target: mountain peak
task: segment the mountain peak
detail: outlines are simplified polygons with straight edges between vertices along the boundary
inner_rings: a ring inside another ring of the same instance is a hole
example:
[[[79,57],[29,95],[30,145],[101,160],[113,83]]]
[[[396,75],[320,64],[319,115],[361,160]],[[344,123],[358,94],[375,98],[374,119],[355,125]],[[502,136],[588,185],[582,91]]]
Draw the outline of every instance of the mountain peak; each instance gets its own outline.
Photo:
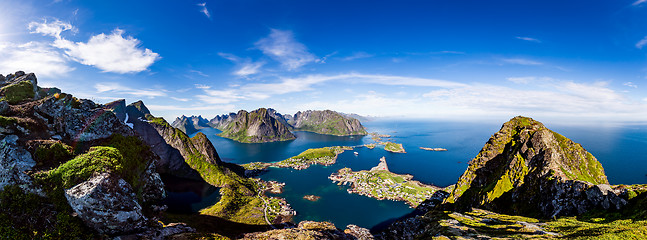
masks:
[[[609,184],[601,164],[579,144],[547,128],[543,124],[528,117],[517,116],[502,125],[501,129],[491,137],[474,159],[470,161],[468,168],[460,178],[453,192],[447,201],[456,203],[459,208],[483,207],[498,211],[545,216],[568,215],[584,212],[594,207],[596,203],[588,199],[585,192],[596,184]],[[610,193],[609,198],[618,197]]]

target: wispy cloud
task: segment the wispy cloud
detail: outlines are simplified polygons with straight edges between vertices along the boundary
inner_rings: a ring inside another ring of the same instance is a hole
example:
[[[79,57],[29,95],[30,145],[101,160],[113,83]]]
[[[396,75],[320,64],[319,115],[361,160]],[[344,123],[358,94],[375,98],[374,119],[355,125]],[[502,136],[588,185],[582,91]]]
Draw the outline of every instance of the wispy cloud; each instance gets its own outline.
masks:
[[[256,42],[255,46],[263,52],[264,54],[281,63],[282,66],[288,70],[296,70],[307,64],[320,61],[314,54],[310,53],[305,45],[299,42],[294,38],[294,34],[290,31],[287,31],[275,29],[270,29],[270,35]]]
[[[641,49],[646,45],[647,45],[647,36],[646,36],[635,44],[636,48]],[[647,0],[644,0],[646,1],[647,1]]]
[[[23,70],[29,72],[34,72],[41,76],[53,77],[58,76],[63,76],[75,69],[69,65],[66,56],[55,49],[48,44],[37,42],[29,42],[25,44],[18,45],[6,43],[5,45],[0,47],[0,73],[6,73],[13,72],[17,70]]]
[[[553,81],[555,79],[548,77],[540,77],[530,76],[526,76],[524,77],[510,77],[505,79],[508,80],[508,81],[519,84],[526,84],[530,83],[539,82],[544,83]]]
[[[369,58],[374,56],[374,54],[370,54],[365,52],[357,52],[349,56],[341,58],[342,61],[348,61],[365,58]]]
[[[207,18],[211,19],[211,15],[209,11],[206,6],[206,2],[201,3],[197,4],[200,8],[200,12],[204,14]]]
[[[206,85],[200,84],[194,84],[195,88],[200,89],[210,89],[211,87]]]
[[[629,87],[634,88],[638,88],[638,86],[632,82],[627,82],[623,83],[623,85]]]
[[[247,77],[251,75],[257,74],[260,72],[261,68],[266,62],[260,61],[255,62],[248,58],[241,58],[232,54],[226,53],[217,53],[222,57],[235,63],[238,69],[231,73],[240,77]]]
[[[511,64],[526,65],[541,65],[544,63],[528,59],[520,58],[504,58],[500,60],[504,61],[503,62]]]
[[[194,73],[203,77],[208,77],[210,76],[200,71],[196,70],[189,70],[189,72]]]
[[[636,1],[631,5],[635,6],[639,5],[643,3],[647,2],[647,0],[638,0]]]
[[[167,91],[163,89],[137,89],[121,85],[121,84],[113,82],[106,82],[102,83],[98,83],[94,86],[98,94],[99,93],[110,93],[123,94],[135,96],[140,97],[146,97],[150,98],[167,96]]]
[[[48,36],[54,37],[61,40],[61,33],[68,30],[74,30],[74,27],[68,22],[64,22],[55,18],[53,21],[48,22],[46,18],[42,22],[31,22],[28,24],[28,28],[30,31],[30,33],[39,33],[43,35]]]
[[[186,102],[190,101],[190,99],[186,98],[170,97],[172,99],[177,101]]]
[[[514,38],[518,39],[531,42],[541,43],[542,42],[538,39],[529,37],[518,36]]]

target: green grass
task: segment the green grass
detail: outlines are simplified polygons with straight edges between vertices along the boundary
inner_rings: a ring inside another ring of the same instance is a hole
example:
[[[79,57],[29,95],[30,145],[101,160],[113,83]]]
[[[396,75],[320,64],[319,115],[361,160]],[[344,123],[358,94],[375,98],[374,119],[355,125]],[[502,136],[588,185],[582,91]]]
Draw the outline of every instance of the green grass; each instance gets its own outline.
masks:
[[[114,172],[118,173],[124,171],[124,167],[120,164],[123,160],[123,157],[117,149],[110,147],[92,147],[86,154],[82,154],[52,170],[48,172],[48,178],[49,178],[61,183],[62,187],[66,189],[74,186],[90,178],[94,173],[109,172]]]
[[[56,166],[70,159],[74,156],[72,147],[61,142],[55,142],[55,143],[39,145],[34,152],[34,160],[39,164],[52,164]]]
[[[15,84],[3,87],[0,91],[4,96],[4,99],[11,104],[15,104],[21,102],[25,100],[29,100],[34,98],[34,90],[31,81],[25,80]]]
[[[2,116],[0,114],[0,126],[3,127],[8,127],[6,126],[12,125],[17,123],[17,119],[12,117],[8,117]]]

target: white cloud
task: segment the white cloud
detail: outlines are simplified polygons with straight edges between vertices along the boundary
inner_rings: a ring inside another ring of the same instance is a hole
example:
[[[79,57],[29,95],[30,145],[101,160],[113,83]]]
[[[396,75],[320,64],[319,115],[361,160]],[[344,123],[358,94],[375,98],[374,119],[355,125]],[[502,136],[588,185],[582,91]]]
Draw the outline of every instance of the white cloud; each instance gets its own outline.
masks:
[[[352,55],[345,57],[340,60],[344,61],[348,61],[365,58],[369,58],[374,56],[373,54],[369,54],[365,52],[357,52]]]
[[[646,36],[635,44],[636,48],[641,49],[646,45],[647,45],[647,36]],[[647,0],[644,0],[646,1],[647,1]]]
[[[107,82],[103,83],[98,83],[94,86],[98,94],[99,93],[103,93],[124,94],[131,95],[139,97],[144,97],[151,98],[167,96],[166,90],[162,89],[137,89],[121,85],[122,84],[111,82]]]
[[[12,73],[16,71],[21,70],[28,72],[33,72],[40,76],[51,77],[65,75],[69,72],[74,70],[74,68],[68,65],[68,62],[63,54],[59,53],[56,49],[44,43],[34,42],[30,42],[20,45],[8,44],[1,44],[0,50],[0,73]]]
[[[541,41],[535,38],[528,37],[516,36],[518,37],[514,37],[521,40],[528,41],[532,42],[541,43]]]
[[[181,98],[173,97],[169,97],[172,99],[177,101],[186,102],[190,101],[190,99],[186,98]]]
[[[212,87],[206,85],[200,84],[194,84],[195,88],[200,89],[208,89]]]
[[[271,29],[269,36],[260,40],[254,44],[256,47],[261,50],[264,54],[281,63],[283,67],[289,70],[296,70],[307,64],[320,61],[316,56],[309,52],[305,45],[297,41],[294,37],[292,32],[275,29]]]
[[[196,70],[190,70],[188,71],[194,73],[203,77],[208,77],[210,76],[200,71]]]
[[[197,4],[200,8],[200,12],[204,14],[207,18],[211,19],[211,15],[206,6],[206,2],[201,3]]]
[[[629,87],[634,88],[638,88],[638,86],[632,82],[627,82],[623,83],[623,85]]]
[[[159,54],[153,52],[149,49],[141,49],[139,40],[131,36],[123,37],[124,30],[116,29],[109,35],[103,33],[91,37],[87,43],[81,42],[74,42],[63,39],[58,39],[54,42],[54,46],[59,48],[64,49],[65,53],[73,59],[85,65],[95,66],[105,72],[128,73],[134,73],[144,71],[157,60],[160,59]]]
[[[49,36],[54,37],[61,40],[61,32],[69,30],[74,30],[74,27],[68,22],[64,22],[60,20],[56,19],[52,22],[48,23],[46,19],[41,23],[35,22],[29,22],[28,27],[31,33],[39,33],[45,36]]]
[[[549,77],[539,77],[531,76],[527,76],[525,77],[510,77],[505,79],[508,80],[508,81],[519,84],[527,84],[533,82],[542,82],[542,83],[554,81],[552,80],[555,80]]]
[[[536,61],[527,59],[519,58],[505,58],[500,60],[504,61],[503,62],[511,64],[526,65],[542,65],[543,63]]]

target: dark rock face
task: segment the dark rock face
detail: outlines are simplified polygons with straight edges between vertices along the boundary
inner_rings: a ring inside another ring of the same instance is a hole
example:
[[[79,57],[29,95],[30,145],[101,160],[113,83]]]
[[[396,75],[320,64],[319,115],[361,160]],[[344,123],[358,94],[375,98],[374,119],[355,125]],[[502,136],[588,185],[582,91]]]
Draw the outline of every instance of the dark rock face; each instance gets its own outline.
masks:
[[[503,125],[500,131],[494,134],[479,153],[470,163],[469,167],[460,178],[447,202],[454,203],[460,209],[467,209],[473,207],[481,207],[499,212],[546,217],[580,214],[597,207],[617,209],[627,202],[617,196],[618,192],[609,189],[607,179],[600,163],[580,145],[548,129],[542,124],[532,119],[523,117],[516,117]]]
[[[110,234],[129,232],[141,229],[144,227],[147,220],[142,212],[142,208],[136,200],[134,192],[129,184],[124,180],[109,173],[101,173],[93,176],[92,178],[65,191],[65,196],[73,209],[86,224],[101,233]]]
[[[133,128],[150,148],[161,159],[156,163],[157,171],[160,173],[170,174],[178,177],[201,180],[199,173],[192,169],[185,161],[185,155],[178,149],[179,145],[173,145],[173,142],[178,140],[173,140],[174,132],[171,126],[164,127],[151,123],[146,119],[147,115],[152,117],[143,102],[139,101],[126,107],[126,112],[129,116],[128,123],[133,124]],[[166,139],[171,140],[168,143]]]
[[[289,130],[286,126],[271,116],[266,108],[261,108],[251,112],[249,112],[242,110],[237,113],[235,119],[226,126],[222,128],[223,132],[218,135],[220,136],[232,139],[236,141],[249,143],[268,142],[292,140],[296,138]]]
[[[126,112],[126,104],[125,99],[121,99],[108,103],[104,104],[104,108],[113,112],[120,121],[125,122],[127,113]]]
[[[342,136],[357,135],[367,135],[368,133],[358,119],[346,117],[337,112],[329,110],[317,111],[308,110],[304,112],[297,112],[291,120],[287,122],[296,130],[305,131],[309,131],[321,134]]]

